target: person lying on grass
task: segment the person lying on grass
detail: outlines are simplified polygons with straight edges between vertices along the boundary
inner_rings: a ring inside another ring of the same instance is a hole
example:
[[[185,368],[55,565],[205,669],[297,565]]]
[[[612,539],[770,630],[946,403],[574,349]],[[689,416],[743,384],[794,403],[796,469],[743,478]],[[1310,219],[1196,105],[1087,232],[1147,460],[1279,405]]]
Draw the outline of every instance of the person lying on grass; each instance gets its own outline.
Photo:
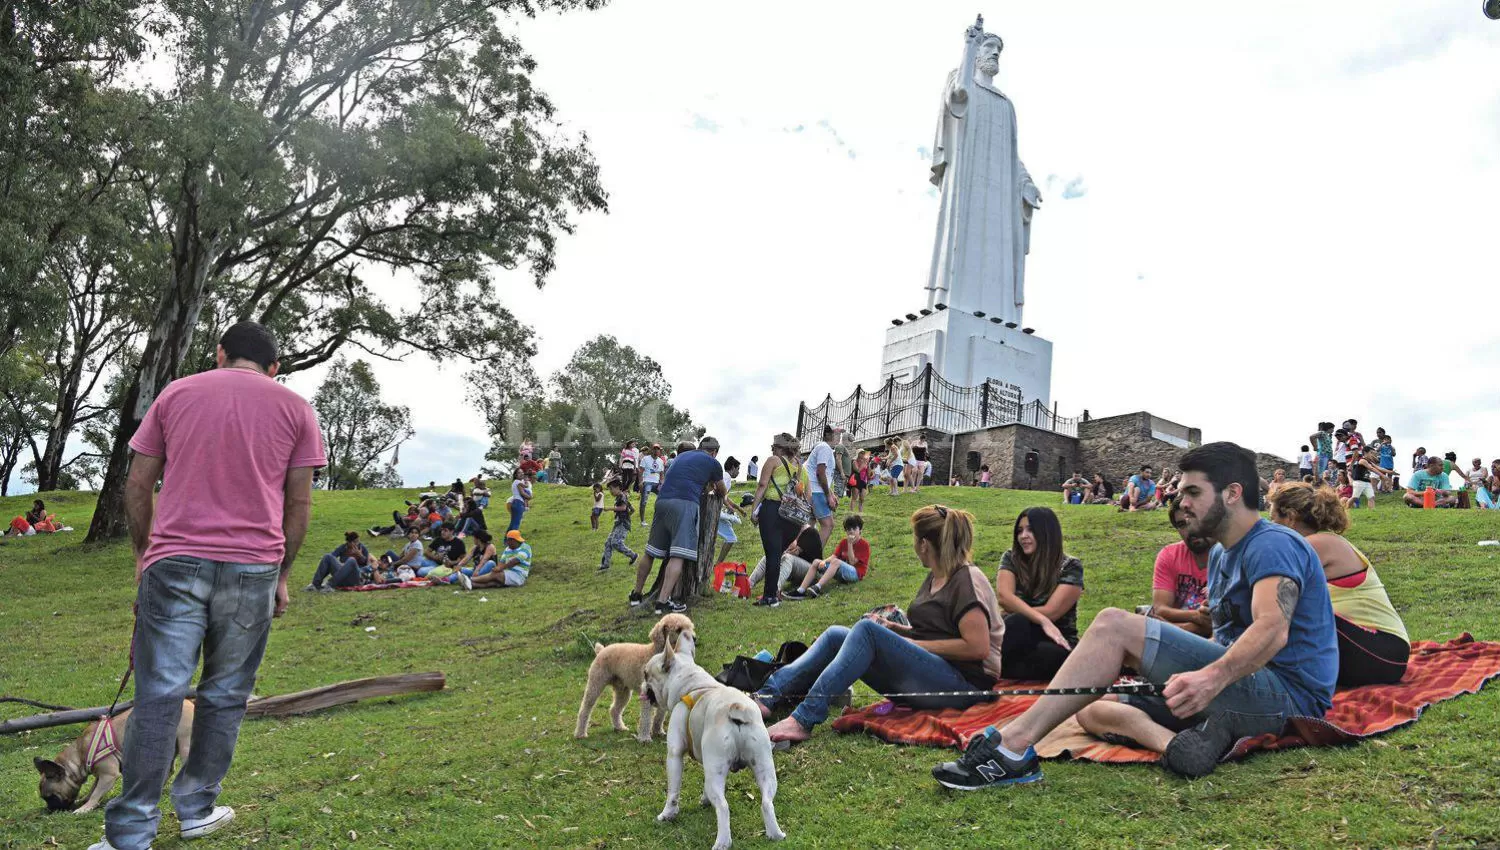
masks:
[[[914,554],[928,573],[907,610],[908,627],[868,614],[851,628],[830,625],[800,659],[774,672],[755,696],[766,719],[779,707],[805,695],[790,716],[768,728],[771,740],[795,742],[809,739],[813,728],[827,718],[830,700],[843,696],[857,679],[884,694],[963,692],[962,696],[892,698],[914,708],[965,708],[983,700],[1000,675],[1003,625],[992,587],[982,571],[972,564],[973,516],[959,509],[934,504],[917,510],[911,517]]]
[[[1220,441],[1194,448],[1183,456],[1180,510],[1189,534],[1207,537],[1220,544],[1209,556],[1208,583],[1215,638],[1211,641],[1154,619],[1112,608],[1101,610],[1050,684],[1056,688],[1100,688],[1113,684],[1126,664],[1163,690],[1159,696],[1045,696],[1001,729],[990,727],[972,738],[960,759],[934,767],[933,776],[942,785],[964,791],[1040,780],[1042,771],[1034,745],[1071,715],[1095,736],[1111,735],[1162,754],[1164,768],[1190,778],[1209,774],[1240,737],[1280,733],[1287,717],[1322,717],[1330,706],[1337,672],[1337,640],[1326,581],[1316,552],[1298,533],[1261,519],[1257,509],[1259,479],[1253,453],[1237,445]]]
[[[1179,503],[1174,499],[1168,506],[1168,519],[1181,538],[1179,542],[1170,544],[1159,551],[1153,567],[1152,602],[1145,614],[1206,638],[1212,637],[1212,622],[1207,602],[1207,566],[1214,541],[1202,535],[1193,533],[1182,515]]]
[[[845,536],[837,545],[833,557],[826,560],[819,559],[812,562],[799,587],[784,594],[787,599],[796,600],[820,597],[832,580],[847,584],[857,583],[867,575],[870,559],[870,544],[862,538],[863,520],[859,514],[853,514],[845,518],[843,525]]]
[[[1338,639],[1339,665],[1337,684],[1345,687],[1399,683],[1406,671],[1410,653],[1408,633],[1367,557],[1342,536],[1351,522],[1346,508],[1330,490],[1299,483],[1288,485],[1271,498],[1271,520],[1303,535],[1317,553],[1328,582]]]

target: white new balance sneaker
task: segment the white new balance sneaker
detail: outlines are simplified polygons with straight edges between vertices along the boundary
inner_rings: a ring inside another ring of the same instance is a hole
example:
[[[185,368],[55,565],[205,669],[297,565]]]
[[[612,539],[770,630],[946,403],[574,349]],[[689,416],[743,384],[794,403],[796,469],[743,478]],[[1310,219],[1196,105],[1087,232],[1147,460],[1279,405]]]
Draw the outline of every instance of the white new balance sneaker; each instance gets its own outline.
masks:
[[[234,810],[227,806],[215,806],[207,818],[182,820],[180,824],[180,837],[185,840],[200,838],[211,834],[228,825],[234,819]]]

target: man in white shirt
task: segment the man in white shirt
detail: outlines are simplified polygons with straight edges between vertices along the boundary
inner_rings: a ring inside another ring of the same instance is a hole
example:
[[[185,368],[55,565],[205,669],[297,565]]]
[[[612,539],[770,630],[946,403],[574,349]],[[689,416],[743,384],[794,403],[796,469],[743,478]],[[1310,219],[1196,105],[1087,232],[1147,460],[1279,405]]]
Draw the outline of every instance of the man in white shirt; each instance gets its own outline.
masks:
[[[825,546],[832,533],[834,525],[833,514],[838,504],[838,497],[831,484],[835,468],[834,452],[829,442],[835,435],[832,425],[824,425],[822,438],[813,448],[805,464],[810,485],[813,516],[818,526],[819,534]]]
[[[649,523],[646,519],[646,508],[651,495],[659,491],[665,466],[662,447],[658,444],[653,444],[650,450],[640,458],[639,467],[641,478],[641,497],[639,513],[642,519],[642,527],[648,527]]]

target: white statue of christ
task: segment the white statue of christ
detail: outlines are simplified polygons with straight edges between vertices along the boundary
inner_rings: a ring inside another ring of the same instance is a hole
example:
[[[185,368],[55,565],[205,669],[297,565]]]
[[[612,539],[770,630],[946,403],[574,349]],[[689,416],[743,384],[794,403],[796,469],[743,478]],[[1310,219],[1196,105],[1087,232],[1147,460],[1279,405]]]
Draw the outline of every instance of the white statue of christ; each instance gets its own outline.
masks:
[[[984,32],[982,16],[966,33],[965,55],[957,70],[948,76],[932,155],[931,182],[941,189],[941,202],[928,287],[928,308],[938,305],[1021,324],[1024,299],[1024,275],[1032,214],[1041,203],[1039,191],[1018,156],[1015,111],[1009,99],[994,86],[1003,42],[998,36]]]

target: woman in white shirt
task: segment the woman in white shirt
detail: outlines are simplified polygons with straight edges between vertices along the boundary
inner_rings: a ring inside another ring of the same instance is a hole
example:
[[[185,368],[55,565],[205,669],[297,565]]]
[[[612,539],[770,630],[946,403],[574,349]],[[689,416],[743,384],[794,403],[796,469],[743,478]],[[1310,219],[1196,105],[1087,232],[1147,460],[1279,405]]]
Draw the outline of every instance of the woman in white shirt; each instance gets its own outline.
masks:
[[[511,519],[507,531],[515,531],[519,530],[522,518],[529,507],[532,496],[532,490],[530,484],[518,468],[513,475],[512,491],[508,506]]]

